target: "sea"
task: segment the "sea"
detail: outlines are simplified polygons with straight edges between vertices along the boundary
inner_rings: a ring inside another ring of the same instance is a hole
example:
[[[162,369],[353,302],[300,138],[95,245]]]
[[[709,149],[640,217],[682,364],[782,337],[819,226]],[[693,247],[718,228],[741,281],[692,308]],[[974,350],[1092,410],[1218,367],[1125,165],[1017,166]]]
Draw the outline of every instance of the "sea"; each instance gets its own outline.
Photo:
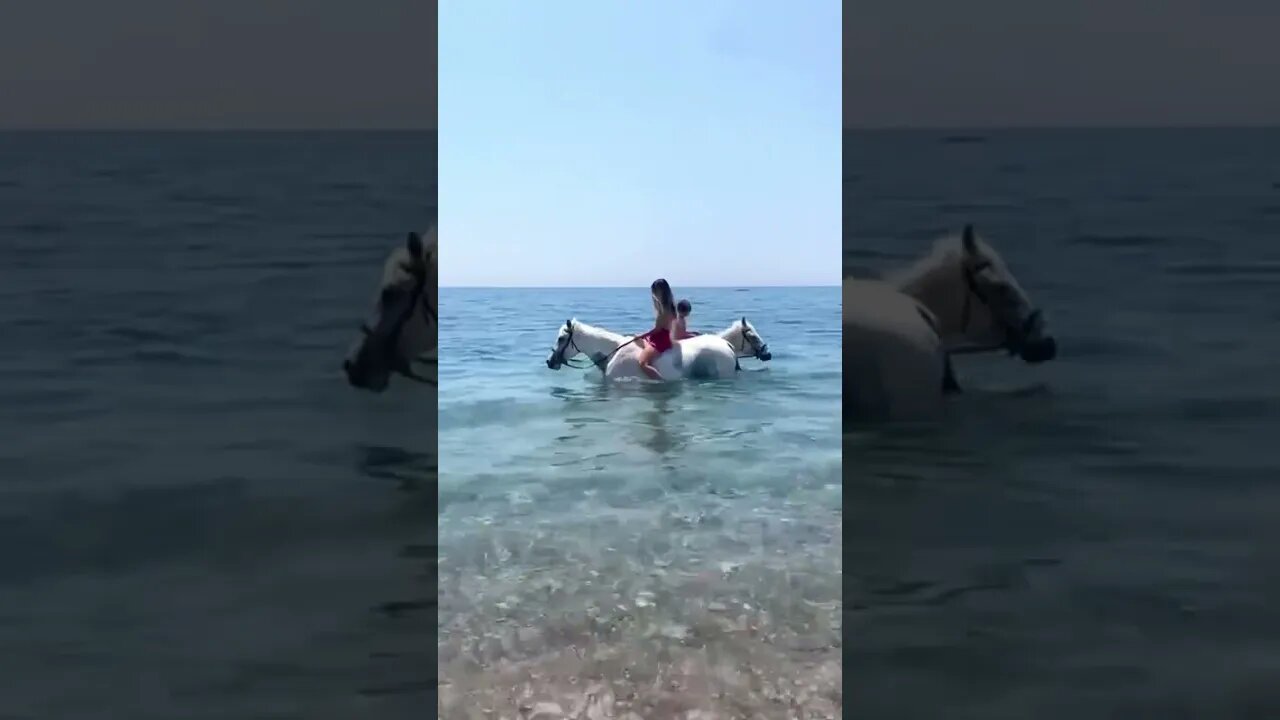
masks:
[[[693,327],[713,331],[746,314],[775,353],[729,383],[603,384],[590,371],[544,367],[559,325],[569,315],[619,331],[643,330],[651,319],[646,289],[443,290],[439,390],[397,381],[381,396],[348,388],[339,366],[372,302],[385,255],[435,215],[434,133],[0,133],[0,677],[0,718],[418,717],[433,703],[445,717],[559,710],[646,717],[783,716],[790,707],[869,718],[1280,717],[1275,638],[1279,634],[1280,384],[1280,130],[855,131],[845,135],[845,273],[870,275],[912,261],[937,237],[971,223],[1003,255],[1058,337],[1059,359],[1033,368],[1003,356],[959,358],[960,394],[941,423],[840,430],[839,290],[819,288],[677,288],[694,302]]]
[[[965,390],[938,424],[861,428],[844,435],[844,672],[851,686],[848,708],[862,718],[1280,718],[1277,641],[1280,633],[1280,378],[1280,129],[1082,129],[1006,131],[847,131],[844,138],[844,274],[865,277],[910,263],[938,237],[971,224],[1004,258],[1045,317],[1060,346],[1057,360],[1034,368],[1004,356],[958,358],[955,369]]]
[[[435,694],[433,535],[436,401],[432,388],[405,387],[378,397],[347,387],[340,363],[374,301],[385,256],[435,216],[435,133],[0,133],[0,626],[0,718],[420,718]]]
[[[442,289],[440,298],[439,403],[439,697],[441,717],[516,717],[519,710],[541,717],[772,717],[783,708],[802,708],[818,717],[841,716],[841,401],[840,292],[836,287],[675,288],[693,303],[689,329],[715,333],[745,315],[771,347],[771,361],[742,360],[742,372],[730,380],[668,383],[604,381],[594,368],[549,370],[545,362],[567,317],[623,333],[643,332],[653,323],[648,288]]]

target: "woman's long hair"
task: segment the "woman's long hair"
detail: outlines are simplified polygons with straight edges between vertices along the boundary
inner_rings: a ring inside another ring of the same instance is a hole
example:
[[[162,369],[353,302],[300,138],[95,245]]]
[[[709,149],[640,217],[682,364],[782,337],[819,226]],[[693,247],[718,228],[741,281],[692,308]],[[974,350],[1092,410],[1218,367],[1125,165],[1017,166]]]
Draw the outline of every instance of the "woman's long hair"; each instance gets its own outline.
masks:
[[[659,310],[669,318],[674,318],[676,315],[676,306],[673,292],[668,282],[664,279],[659,278],[651,284],[651,293],[656,306]]]

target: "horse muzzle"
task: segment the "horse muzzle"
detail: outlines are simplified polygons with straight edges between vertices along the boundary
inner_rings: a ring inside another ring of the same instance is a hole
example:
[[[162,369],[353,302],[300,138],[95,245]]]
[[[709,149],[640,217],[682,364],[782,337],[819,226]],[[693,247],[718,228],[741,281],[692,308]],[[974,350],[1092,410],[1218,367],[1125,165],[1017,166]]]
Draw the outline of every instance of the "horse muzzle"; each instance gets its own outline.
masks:
[[[1056,340],[1051,336],[1045,336],[1024,344],[1019,349],[1019,356],[1025,362],[1031,364],[1038,364],[1052,360],[1056,357],[1057,351]]]
[[[767,345],[763,346],[757,351],[756,356],[760,361],[765,362],[771,360],[772,356],[771,352]]]
[[[1042,312],[1038,309],[1031,312],[1026,318],[1018,332],[1014,334],[1016,340],[1009,345],[1010,354],[1016,354],[1025,362],[1029,364],[1038,364],[1054,359],[1057,353],[1056,339],[1044,332],[1044,320]]]
[[[553,352],[546,360],[546,366],[552,370],[558,370],[561,366],[558,356],[558,354]]]
[[[366,366],[348,359],[343,361],[343,370],[350,386],[359,389],[380,393],[386,390],[389,384],[389,378],[387,374],[369,372]]]

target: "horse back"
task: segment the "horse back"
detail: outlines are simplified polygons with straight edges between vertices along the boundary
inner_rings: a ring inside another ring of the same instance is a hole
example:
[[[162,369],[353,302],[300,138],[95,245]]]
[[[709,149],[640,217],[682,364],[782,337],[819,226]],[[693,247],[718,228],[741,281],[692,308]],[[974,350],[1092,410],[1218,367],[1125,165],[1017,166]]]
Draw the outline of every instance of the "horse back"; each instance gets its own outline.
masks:
[[[844,398],[846,405],[853,414],[874,417],[906,417],[932,414],[941,407],[943,380],[945,373],[945,354],[934,317],[917,302],[886,283],[846,279],[842,307]]]

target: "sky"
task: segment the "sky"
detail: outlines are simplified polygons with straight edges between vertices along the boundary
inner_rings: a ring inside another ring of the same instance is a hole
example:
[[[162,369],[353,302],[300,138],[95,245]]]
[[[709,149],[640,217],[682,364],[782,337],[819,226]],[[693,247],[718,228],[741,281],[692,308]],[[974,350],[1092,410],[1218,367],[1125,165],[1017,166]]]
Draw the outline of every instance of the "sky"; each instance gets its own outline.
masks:
[[[644,2],[553,2],[445,0],[440,6],[439,105],[440,282],[442,286],[589,286],[644,287],[661,276],[676,286],[838,285],[841,269],[841,13],[838,0],[781,3],[771,0],[648,0]]]
[[[25,2],[12,0],[0,4],[0,129],[434,129],[436,112],[436,0],[380,0],[363,4],[349,0],[51,0]]]
[[[1280,125],[1280,41],[1280,4],[1272,0],[1084,0],[1050,3],[1019,0],[858,0],[844,19],[846,127],[1189,126]]]

